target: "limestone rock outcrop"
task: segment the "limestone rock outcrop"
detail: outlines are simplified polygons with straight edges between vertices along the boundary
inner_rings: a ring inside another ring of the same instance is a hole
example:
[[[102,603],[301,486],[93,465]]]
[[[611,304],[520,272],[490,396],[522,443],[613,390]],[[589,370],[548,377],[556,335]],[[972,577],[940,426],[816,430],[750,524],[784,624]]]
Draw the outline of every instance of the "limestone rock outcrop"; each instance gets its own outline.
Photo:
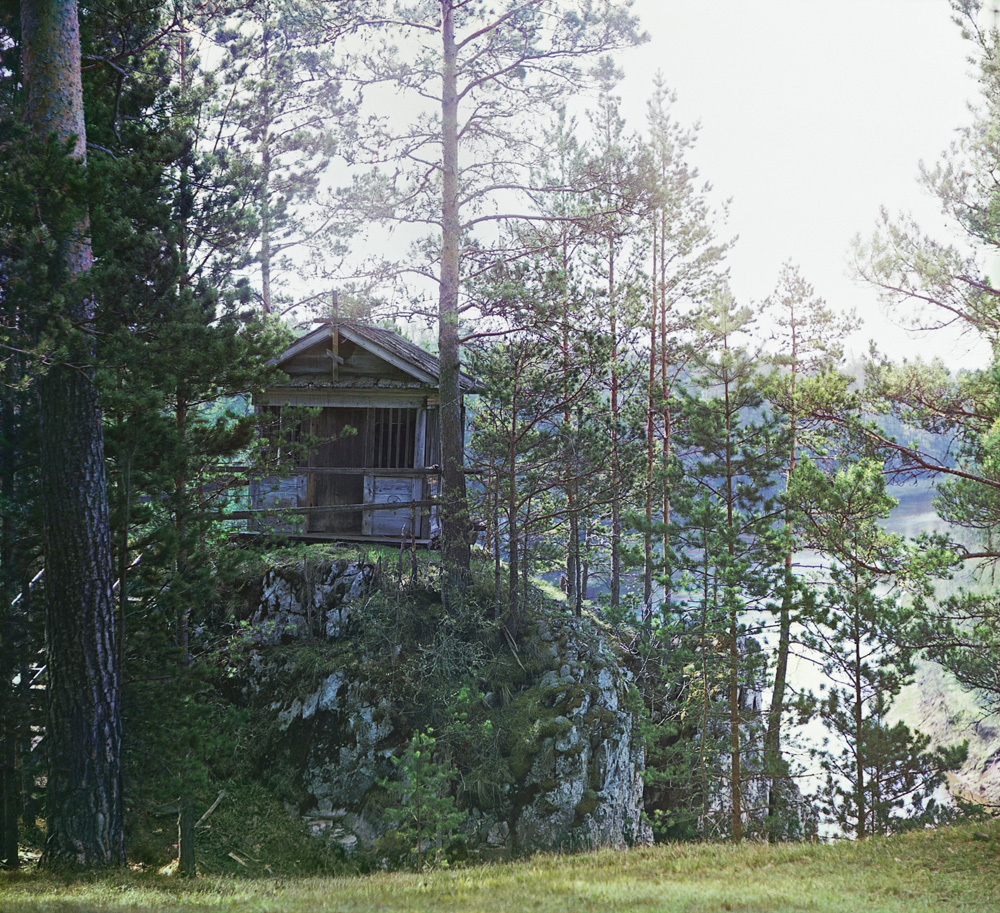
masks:
[[[611,634],[592,619],[574,619],[556,605],[536,619],[524,639],[532,655],[515,690],[483,679],[476,709],[498,737],[505,776],[495,784],[490,802],[480,802],[471,790],[455,796],[465,816],[463,831],[468,850],[484,859],[539,850],[614,847],[652,842],[652,832],[642,816],[644,755],[635,724],[633,679]],[[387,829],[385,783],[400,775],[394,761],[407,747],[419,710],[375,687],[368,673],[379,659],[358,654],[364,647],[353,643],[352,614],[374,580],[371,567],[332,561],[303,573],[295,568],[274,568],[265,577],[251,627],[253,644],[243,676],[245,692],[271,719],[281,755],[295,761],[301,798],[294,810],[305,818],[315,835],[350,852],[371,849]],[[341,645],[346,661],[331,660],[323,669],[310,664],[310,676],[289,688],[296,645]]]

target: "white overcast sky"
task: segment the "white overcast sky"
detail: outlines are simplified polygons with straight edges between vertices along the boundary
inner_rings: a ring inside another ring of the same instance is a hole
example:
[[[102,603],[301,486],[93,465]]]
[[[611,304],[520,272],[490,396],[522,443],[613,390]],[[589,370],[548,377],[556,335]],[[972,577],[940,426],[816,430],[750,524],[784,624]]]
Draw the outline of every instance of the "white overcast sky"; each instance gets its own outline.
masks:
[[[876,295],[848,277],[847,259],[852,237],[871,233],[880,207],[913,213],[926,230],[935,232],[944,219],[917,181],[919,161],[933,163],[970,118],[968,104],[977,100],[974,68],[968,61],[974,45],[962,38],[947,0],[637,0],[636,9],[652,39],[646,46],[622,56],[627,79],[621,88],[630,122],[637,130],[644,127],[644,107],[657,69],[679,97],[673,113],[684,123],[701,122],[700,139],[690,158],[721,198],[732,198],[729,229],[740,238],[729,260],[734,293],[742,303],[761,300],[773,288],[782,262],[790,259],[831,305],[855,308],[867,321],[864,339],[877,338],[883,349],[898,356],[939,352],[950,360],[970,358],[945,340],[914,342],[882,315]]]

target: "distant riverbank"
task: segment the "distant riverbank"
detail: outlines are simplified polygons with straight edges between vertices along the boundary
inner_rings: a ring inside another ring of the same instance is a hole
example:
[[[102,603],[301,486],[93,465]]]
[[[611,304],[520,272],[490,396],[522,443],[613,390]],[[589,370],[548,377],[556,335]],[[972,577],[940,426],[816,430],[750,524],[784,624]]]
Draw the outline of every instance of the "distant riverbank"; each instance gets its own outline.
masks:
[[[908,536],[912,536],[941,529],[943,525],[932,506],[935,495],[935,490],[932,482],[928,480],[920,480],[912,483],[891,486],[888,491],[899,503],[893,510],[886,525],[892,531]]]

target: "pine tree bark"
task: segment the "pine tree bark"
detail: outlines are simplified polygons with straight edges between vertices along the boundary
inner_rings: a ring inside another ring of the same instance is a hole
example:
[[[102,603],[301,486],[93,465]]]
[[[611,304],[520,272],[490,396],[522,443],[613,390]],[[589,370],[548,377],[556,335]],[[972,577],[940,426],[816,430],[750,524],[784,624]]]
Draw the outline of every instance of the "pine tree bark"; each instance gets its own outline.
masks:
[[[465,588],[470,567],[469,518],[464,463],[464,426],[461,402],[460,379],[459,300],[460,273],[459,269],[461,232],[459,194],[457,56],[452,0],[442,0],[443,85],[442,90],[442,240],[439,303],[439,365],[442,474],[442,557],[446,599],[461,595]]]
[[[741,742],[739,692],[740,650],[739,635],[739,618],[735,603],[733,581],[727,580],[726,600],[729,605],[730,618],[728,699],[730,714],[730,755],[731,763],[730,776],[731,800],[731,838],[733,843],[740,843],[743,839]],[[727,532],[727,546],[729,557],[729,574],[735,564],[735,541],[737,533],[734,514],[735,497],[733,459],[732,409],[730,399],[728,372],[723,385],[725,409],[725,437]]]
[[[580,591],[580,562],[579,517],[577,506],[577,465],[575,453],[575,442],[566,441],[563,467],[567,505],[568,531],[566,565],[566,604],[577,618],[581,616],[583,595]],[[570,374],[572,362],[569,310],[569,295],[564,298],[561,325],[562,391],[565,404],[562,417],[564,432],[569,436],[575,433],[573,410],[570,391]],[[561,249],[561,269],[564,275],[569,275],[570,261],[567,241],[564,234]]]
[[[657,287],[657,227],[654,220],[652,249],[653,253],[650,321],[646,429],[646,475],[645,498],[644,563],[643,586],[643,620],[647,635],[651,628],[653,609],[653,490],[655,450],[655,394],[657,351],[657,306],[658,302]]]
[[[853,712],[854,722],[855,798],[857,813],[856,839],[862,840],[869,836],[866,819],[868,815],[864,759],[865,748],[864,739],[864,684],[862,672],[864,658],[862,654],[862,626],[859,609],[855,605],[853,626],[854,656],[853,676],[854,680],[854,701]],[[860,587],[859,575],[855,569],[854,576],[854,589],[856,593]]]
[[[19,867],[19,839],[18,822],[20,809],[19,778],[16,737],[13,726],[8,725],[0,743],[0,803],[2,803],[2,823],[0,823],[0,869],[14,869]]]
[[[618,359],[619,355],[615,274],[615,240],[609,237],[608,248],[608,285],[611,343],[611,360],[609,386],[611,429],[611,503],[610,536],[611,559],[610,604],[614,608],[620,605],[621,591],[621,536],[622,532],[621,509],[621,467],[619,445],[619,425],[620,417]]]
[[[667,308],[666,285],[666,210],[660,209],[659,258],[660,334],[660,347],[659,351],[660,369],[662,422],[663,434],[661,444],[662,503],[661,514],[664,527],[662,539],[662,552],[665,560],[669,552],[670,536],[668,529],[671,521],[671,493],[668,473],[671,457],[672,435],[670,404],[671,385],[668,380],[667,365],[667,327],[666,314]],[[669,575],[665,575],[663,613],[666,618],[671,614],[672,587]],[[661,172],[661,180],[665,181],[665,172]]]
[[[18,759],[18,744],[20,725],[19,688],[12,683],[17,657],[12,649],[14,620],[9,614],[16,593],[18,569],[15,526],[16,472],[18,445],[17,435],[18,425],[12,394],[8,391],[0,391],[0,502],[6,509],[0,512],[0,636],[5,643],[6,650],[0,668],[5,680],[0,686],[0,803],[0,868],[18,868],[18,857],[20,801]]]
[[[789,655],[793,584],[794,580],[791,538],[792,529],[791,506],[785,505],[785,531],[788,542],[785,555],[782,600],[779,612],[779,630],[771,704],[768,712],[764,746],[765,767],[769,783],[767,816],[769,841],[774,842],[781,828],[780,815],[781,800],[787,786],[787,766],[782,758],[781,745],[782,720],[785,708],[785,696]],[[793,363],[791,381],[792,401],[793,405],[790,426],[790,453],[786,476],[786,488],[795,470],[797,459],[797,425],[795,405],[795,389],[796,367]]]
[[[512,636],[516,636],[519,630],[521,619],[520,578],[521,570],[520,563],[519,544],[516,457],[516,436],[515,432],[517,408],[516,397],[512,404],[511,428],[508,438],[507,473],[507,502],[506,509],[508,522],[507,526],[508,536],[508,616],[505,624]]]
[[[42,520],[45,563],[45,632],[47,669],[47,752],[46,843],[41,863],[50,867],[98,867],[125,864],[121,764],[120,679],[117,659],[110,527],[108,513],[101,418],[92,372],[93,343],[77,330],[65,339],[67,359],[49,367],[38,381]],[[74,155],[83,162],[86,146],[80,66],[80,39],[76,0],[22,0],[23,71],[27,90],[26,120],[34,137],[41,141],[54,134],[63,141],[75,140]],[[67,283],[89,271],[93,259],[87,218],[82,214],[71,237],[60,242],[54,274]],[[81,300],[69,306],[68,318],[77,328],[92,319],[92,302]]]
[[[261,249],[260,253],[262,310],[264,314],[272,314],[271,265],[272,258],[271,241],[271,225],[272,221],[270,201],[271,187],[271,128],[272,124],[271,101],[271,78],[269,53],[271,36],[270,31],[270,23],[265,23],[262,39],[265,80],[265,86],[261,96],[262,113],[261,164],[261,178],[259,196],[261,227]]]
[[[184,797],[179,804],[178,827],[178,873],[181,877],[192,878],[196,877],[195,834],[194,817],[191,799]]]
[[[72,366],[54,366],[39,384],[43,526],[44,530],[46,617],[48,780],[46,798],[46,843],[42,862],[52,866],[98,867],[125,864],[120,754],[121,738],[119,673],[112,580],[110,534],[104,476],[104,455],[96,393],[90,378]]]
[[[782,757],[781,746],[782,717],[784,712],[790,638],[791,608],[791,578],[790,555],[785,566],[784,584],[785,588],[779,613],[779,633],[771,705],[768,712],[764,744],[765,767],[769,783],[767,817],[769,842],[775,842],[781,830],[781,801],[787,788],[787,767]]]

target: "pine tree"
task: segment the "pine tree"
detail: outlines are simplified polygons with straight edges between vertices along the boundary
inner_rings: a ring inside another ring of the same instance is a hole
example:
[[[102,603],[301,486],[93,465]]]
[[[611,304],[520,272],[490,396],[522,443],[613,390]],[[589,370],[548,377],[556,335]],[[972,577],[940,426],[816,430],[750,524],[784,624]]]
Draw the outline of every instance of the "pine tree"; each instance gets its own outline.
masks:
[[[890,832],[904,825],[894,814],[908,800],[919,813],[946,771],[956,769],[964,761],[965,747],[955,746],[928,753],[928,739],[885,720],[893,700],[912,675],[914,650],[906,635],[914,611],[901,600],[897,585],[907,572],[907,554],[900,537],[884,530],[879,525],[896,501],[887,494],[880,462],[868,458],[837,470],[832,477],[824,476],[810,460],[801,462],[793,482],[793,497],[807,505],[808,545],[823,550],[831,559],[828,585],[817,598],[816,610],[808,621],[807,645],[819,656],[826,679],[815,704],[822,723],[840,741],[840,750],[822,754],[822,764],[828,776],[824,791],[826,814],[848,832],[859,838]]]
[[[648,376],[646,430],[646,464],[643,597],[647,616],[653,613],[652,596],[657,564],[654,554],[654,517],[658,509],[662,539],[660,563],[669,549],[667,530],[671,521],[671,468],[674,460],[672,430],[677,391],[690,356],[691,333],[700,303],[718,293],[723,281],[723,261],[731,242],[717,240],[716,223],[725,220],[725,209],[715,213],[706,197],[711,186],[698,183],[699,175],[687,158],[696,140],[697,129],[687,129],[674,120],[670,110],[677,98],[666,87],[661,73],[654,78],[654,92],[647,104],[649,176],[652,186],[652,206],[648,227],[650,272],[646,324],[648,328]],[[670,602],[670,586],[666,586],[666,601]]]
[[[749,755],[746,742],[753,723],[746,718],[742,696],[758,688],[759,670],[754,668],[760,653],[753,648],[745,619],[752,608],[762,609],[777,589],[779,552],[772,530],[779,511],[772,488],[780,463],[772,422],[760,412],[761,398],[754,356],[742,346],[750,327],[751,311],[737,306],[729,294],[713,300],[701,319],[703,342],[696,349],[694,381],[703,395],[688,395],[684,405],[684,476],[688,492],[678,520],[685,526],[694,518],[713,517],[710,527],[701,518],[691,530],[706,529],[697,559],[684,538],[675,549],[675,565],[693,578],[710,606],[704,616],[720,626],[713,634],[724,644],[727,658],[726,698],[729,741],[728,798],[730,839],[739,843],[744,832],[744,761]]]
[[[213,72],[210,120],[214,135],[210,150],[203,136],[197,143],[213,156],[240,170],[240,186],[245,189],[247,205],[255,217],[247,223],[246,241],[255,243],[260,275],[259,302],[265,315],[273,312],[280,297],[280,272],[292,269],[289,252],[304,248],[320,251],[326,259],[337,250],[333,213],[315,205],[323,175],[337,149],[338,135],[347,131],[352,107],[343,94],[333,47],[352,24],[352,0],[329,4],[306,0],[261,0],[234,10],[212,37],[225,53]]]
[[[216,476],[211,463],[247,445],[252,428],[246,418],[226,418],[208,403],[220,395],[250,392],[261,379],[261,368],[278,343],[271,328],[243,319],[238,288],[223,295],[193,273],[185,233],[190,226],[173,218],[185,205],[176,203],[188,152],[185,129],[168,102],[170,63],[162,42],[170,44],[172,23],[153,11],[124,2],[102,8],[102,16],[84,16],[84,40],[91,64],[82,76],[91,149],[85,186],[64,161],[59,146],[40,147],[44,155],[4,155],[4,167],[13,180],[3,182],[3,211],[12,215],[4,233],[2,302],[5,326],[25,331],[24,313],[40,314],[43,320],[58,316],[55,306],[47,313],[36,301],[58,286],[48,279],[51,248],[44,243],[24,245],[22,238],[71,232],[74,209],[67,208],[63,223],[57,189],[63,188],[90,204],[90,234],[97,261],[88,274],[93,294],[81,293],[93,309],[81,326],[101,346],[73,369],[105,405],[104,443],[110,475],[110,518],[119,588],[115,637],[101,641],[117,663],[140,655],[165,616],[183,622],[192,604],[205,604],[213,556],[206,551],[206,534],[220,513],[226,481]],[[67,358],[50,326],[47,332],[17,345],[26,354],[21,383],[28,392],[44,382],[45,362]],[[123,620],[133,580],[126,572],[132,558],[143,550],[146,558],[139,575],[160,585],[157,609],[141,620],[134,614],[127,632]],[[50,809],[60,809],[59,776],[51,779]],[[36,447],[20,448],[28,466],[38,458]],[[40,211],[28,194],[40,191],[49,198]],[[185,537],[175,536],[177,515],[185,517]],[[4,530],[17,517],[4,507]],[[31,221],[41,210],[46,221],[40,226]],[[80,816],[70,826],[84,831]]]
[[[635,393],[641,386],[641,367],[636,358],[640,270],[643,252],[639,243],[643,222],[651,204],[647,162],[637,137],[627,134],[619,97],[612,92],[619,75],[607,62],[601,69],[602,96],[590,117],[595,136],[588,166],[595,178],[588,201],[594,225],[590,270],[595,287],[601,290],[610,350],[607,369],[607,432],[611,447],[609,468],[611,495],[607,534],[610,562],[609,599],[612,612],[621,604],[624,567],[624,516],[638,481],[632,469],[638,436],[630,433],[627,406],[635,401]]]
[[[585,438],[579,433],[580,414],[598,408],[599,376],[605,361],[599,338],[579,327],[569,327],[569,313],[565,306],[565,277],[559,269],[548,271],[545,262],[523,264],[508,273],[499,289],[520,301],[520,324],[531,313],[530,328],[513,332],[472,353],[475,374],[485,388],[474,422],[473,457],[484,485],[485,513],[496,518],[486,534],[492,548],[499,597],[502,553],[506,552],[508,568],[508,626],[513,634],[522,629],[533,559],[549,545],[556,554],[569,551],[561,532],[581,508],[581,497],[594,498],[593,474],[586,471],[579,450]],[[504,309],[513,317],[510,299]]]
[[[469,520],[462,457],[464,445],[459,389],[463,279],[496,259],[490,245],[479,244],[475,231],[486,223],[514,223],[533,216],[526,167],[533,159],[533,135],[524,125],[552,110],[569,94],[593,85],[586,61],[642,40],[628,3],[607,3],[599,16],[579,0],[503,0],[499,3],[422,0],[412,3],[385,0],[371,6],[367,19],[375,32],[361,31],[364,50],[352,63],[351,76],[365,87],[388,84],[412,100],[413,122],[398,131],[376,115],[358,138],[354,161],[384,165],[339,198],[341,207],[355,207],[363,218],[431,226],[435,237],[420,246],[421,261],[408,267],[432,279],[437,287],[437,307],[443,497],[442,514],[442,555],[449,594],[463,590],[469,566]],[[382,40],[384,29],[393,29],[393,41]],[[515,197],[513,212],[500,202]]]
[[[45,567],[48,774],[44,863],[50,866],[101,867],[125,864],[121,755],[120,678],[112,585],[112,561],[100,409],[93,380],[93,290],[85,285],[93,259],[88,215],[81,192],[86,152],[77,2],[39,2],[21,3],[22,74],[27,92],[25,115],[36,152],[62,168],[69,194],[50,193],[35,227],[35,243],[43,248],[42,256],[10,266],[13,273],[34,267],[45,280],[32,289],[23,285],[25,274],[10,276],[3,298],[22,296],[24,314],[32,297],[37,304],[36,345],[50,353],[38,380],[41,501]],[[57,150],[67,155],[61,164],[56,157]]]
[[[770,779],[768,798],[768,838],[778,838],[784,826],[781,810],[789,792],[788,766],[782,755],[782,733],[786,702],[792,625],[798,613],[810,603],[809,593],[795,565],[796,538],[800,528],[799,505],[786,493],[802,453],[821,459],[828,453],[831,429],[820,416],[845,409],[848,378],[836,370],[842,358],[842,342],[852,327],[852,318],[835,315],[791,263],[783,267],[776,287],[763,309],[773,324],[772,342],[775,350],[769,361],[776,367],[763,386],[764,396],[772,404],[776,420],[783,422],[782,448],[784,453],[784,575],[778,605],[778,637],[774,653],[774,672],[765,739],[765,763]]]
[[[942,361],[894,363],[880,356],[869,370],[868,409],[886,418],[863,429],[866,439],[894,454],[890,468],[896,478],[916,477],[934,479],[940,516],[953,525],[969,529],[972,537],[952,536],[950,547],[957,561],[991,568],[1000,556],[994,534],[1000,515],[997,421],[1000,411],[996,380],[998,372],[997,344],[1000,339],[1000,294],[990,276],[998,246],[995,215],[998,197],[995,173],[1000,141],[996,127],[1000,117],[1000,32],[979,28],[980,1],[955,0],[955,20],[972,41],[979,66],[980,100],[973,123],[964,128],[938,164],[920,169],[922,182],[937,202],[952,232],[943,238],[923,230],[912,217],[894,217],[884,210],[870,239],[856,243],[854,261],[858,276],[878,290],[895,317],[904,325],[924,333],[950,326],[985,344],[989,352],[985,366],[950,371]],[[930,601],[921,637],[930,655],[944,662],[969,687],[978,688],[995,703],[1000,692],[995,671],[1000,665],[1000,630],[996,622],[995,595],[963,594],[940,608]],[[897,437],[884,431],[889,421],[901,421],[908,430]],[[931,446],[944,435],[953,441],[946,449]]]
[[[715,559],[724,547],[725,509],[710,494],[679,483],[670,538],[678,553],[672,561],[679,572],[671,584],[674,596],[667,610],[652,618],[652,637],[643,645],[644,667],[640,681],[650,709],[645,735],[647,758],[644,802],[658,839],[716,839],[732,826],[722,797],[727,793],[729,742],[727,697],[729,673],[727,641],[729,621],[720,600],[721,577]]]

